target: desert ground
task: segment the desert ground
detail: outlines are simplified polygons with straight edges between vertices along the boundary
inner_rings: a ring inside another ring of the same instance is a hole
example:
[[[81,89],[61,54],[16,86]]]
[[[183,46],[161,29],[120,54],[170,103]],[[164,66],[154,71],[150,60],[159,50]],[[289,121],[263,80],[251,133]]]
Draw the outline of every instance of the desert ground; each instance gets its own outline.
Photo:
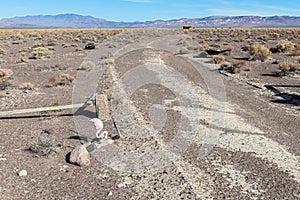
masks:
[[[300,29],[230,29],[213,29],[10,29],[0,30],[0,199],[110,199],[114,200],[157,199],[279,199],[295,200],[300,198],[300,128]],[[99,107],[105,130],[120,137],[108,139],[96,139],[94,126],[89,120],[98,116],[93,102],[89,101],[83,107],[14,114],[9,111],[68,105],[84,103],[94,93],[102,97],[106,108]],[[89,151],[90,163],[87,167],[70,163],[70,151],[82,144]],[[95,44],[95,49],[84,49],[89,42]]]

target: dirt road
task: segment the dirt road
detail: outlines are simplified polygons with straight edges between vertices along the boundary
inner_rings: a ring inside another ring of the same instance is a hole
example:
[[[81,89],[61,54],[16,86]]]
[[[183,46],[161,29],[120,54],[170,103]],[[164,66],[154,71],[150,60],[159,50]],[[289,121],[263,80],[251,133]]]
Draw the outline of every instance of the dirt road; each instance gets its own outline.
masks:
[[[211,64],[209,58],[196,58],[194,54],[174,55],[181,50],[176,41],[185,40],[185,36],[170,35],[148,42],[133,44],[116,52],[114,64],[109,66],[113,82],[112,101],[111,108],[112,116],[123,138],[118,145],[94,152],[96,157],[117,171],[129,174],[133,172],[145,176],[142,181],[134,182],[131,186],[139,193],[133,198],[140,199],[159,196],[160,199],[174,199],[178,198],[199,199],[260,199],[264,198],[295,199],[299,198],[299,141],[298,132],[299,117],[290,116],[283,108],[272,105],[259,96],[250,88],[234,83],[219,74],[216,70],[218,66]],[[286,133],[287,128],[292,131]],[[178,177],[182,179],[179,183]]]

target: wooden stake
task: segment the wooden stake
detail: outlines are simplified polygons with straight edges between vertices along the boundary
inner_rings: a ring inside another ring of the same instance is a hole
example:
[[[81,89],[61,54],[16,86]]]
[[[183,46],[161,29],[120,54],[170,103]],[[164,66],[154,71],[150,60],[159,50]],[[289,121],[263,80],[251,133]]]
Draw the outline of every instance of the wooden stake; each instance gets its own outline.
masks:
[[[109,104],[107,98],[107,96],[105,95],[97,95],[96,100],[96,110],[98,118],[99,118],[103,121],[109,121],[111,120],[110,113]]]

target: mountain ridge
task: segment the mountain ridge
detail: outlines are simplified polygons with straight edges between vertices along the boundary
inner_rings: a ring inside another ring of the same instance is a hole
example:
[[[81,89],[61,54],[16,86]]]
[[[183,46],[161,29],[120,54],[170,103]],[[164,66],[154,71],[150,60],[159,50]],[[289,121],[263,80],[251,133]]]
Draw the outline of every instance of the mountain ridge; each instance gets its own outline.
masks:
[[[190,24],[194,27],[205,28],[215,28],[238,27],[243,28],[276,27],[300,27],[300,16],[271,16],[267,17],[259,16],[210,16],[202,18],[185,18],[165,20],[142,21],[130,22],[116,22],[90,16],[86,16],[70,13],[54,15],[36,15],[20,16],[0,19],[0,28],[178,28],[185,24]]]

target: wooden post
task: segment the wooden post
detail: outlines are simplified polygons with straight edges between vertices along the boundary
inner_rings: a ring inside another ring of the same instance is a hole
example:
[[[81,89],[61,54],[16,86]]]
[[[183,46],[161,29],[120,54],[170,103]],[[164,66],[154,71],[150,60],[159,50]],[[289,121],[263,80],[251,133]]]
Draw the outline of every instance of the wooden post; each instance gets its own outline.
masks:
[[[102,120],[103,121],[108,121],[112,120],[110,116],[110,112],[109,105],[107,97],[108,96],[103,94],[101,95],[97,95],[96,100],[96,111],[98,118]]]

